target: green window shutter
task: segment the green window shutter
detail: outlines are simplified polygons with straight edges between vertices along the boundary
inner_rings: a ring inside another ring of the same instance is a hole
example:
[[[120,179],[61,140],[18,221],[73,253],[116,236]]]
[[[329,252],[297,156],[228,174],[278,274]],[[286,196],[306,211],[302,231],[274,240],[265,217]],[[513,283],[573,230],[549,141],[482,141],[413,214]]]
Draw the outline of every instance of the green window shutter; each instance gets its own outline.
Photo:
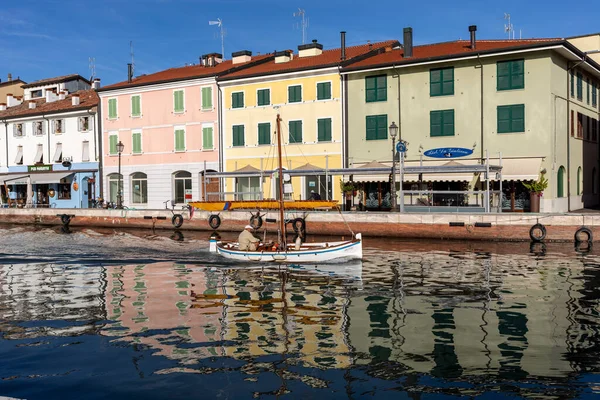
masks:
[[[131,112],[132,116],[140,116],[141,114],[140,99],[140,95],[136,95],[131,97]]]
[[[242,92],[238,92],[236,93],[232,93],[232,108],[243,108],[244,106],[244,93]]]
[[[331,99],[331,82],[322,82],[317,84],[317,100],[324,100]]]
[[[239,146],[244,146],[245,144],[244,131],[244,126],[242,125],[237,125],[232,127],[233,135],[233,145],[234,147]]]
[[[208,110],[212,109],[212,88],[210,87],[203,87],[201,92],[202,100],[202,109],[204,110]]]
[[[451,68],[435,69],[430,70],[430,96],[454,95],[454,69],[452,66]]]
[[[507,90],[520,89],[524,88],[524,60],[515,60],[511,61],[497,62],[497,90]]]
[[[590,102],[590,84],[589,77],[586,82],[586,91],[587,89],[586,97],[586,101],[589,106]]]
[[[366,140],[380,140],[387,139],[387,115],[378,115],[374,116],[366,116]]]
[[[289,143],[302,143],[302,121],[290,121],[289,124]]]
[[[443,132],[442,127],[443,124],[442,119],[442,111],[430,111],[430,136],[433,137],[442,136]]]
[[[322,119],[318,119],[318,141],[321,142],[331,142],[332,138],[332,122],[331,118],[326,118]]]
[[[509,90],[511,86],[510,81],[510,62],[497,62],[497,90]]]
[[[387,139],[387,132],[388,128],[387,123],[387,115],[381,115],[377,116],[377,138],[378,140],[382,140]]]
[[[575,95],[575,74],[574,70],[571,70],[571,97],[574,97]]]
[[[583,98],[583,78],[581,73],[578,73],[577,76],[577,98],[578,100],[582,100]]]
[[[455,125],[454,110],[437,110],[435,111],[430,111],[430,137],[447,136],[455,136]]]
[[[116,119],[117,117],[117,100],[115,99],[110,99],[108,100],[109,112],[109,118],[112,119]]]
[[[387,75],[379,75],[381,76],[367,77],[365,78],[365,82],[366,102],[370,102],[387,101]]]
[[[263,106],[270,105],[270,89],[262,89],[258,91],[258,106]]]
[[[135,154],[139,154],[142,152],[141,143],[141,133],[137,132],[132,134],[132,140],[132,152]]]
[[[112,135],[110,136],[109,137],[109,153],[112,155],[116,155],[117,153],[117,148],[118,138],[116,135]]]
[[[209,149],[213,149],[213,128],[211,127],[205,127],[207,128],[203,128],[203,149],[207,150]]]
[[[185,93],[181,90],[176,90],[178,91],[174,91],[174,112],[183,112],[184,110],[184,98],[183,93]]]
[[[270,144],[270,123],[262,123],[258,124],[259,145],[263,145]]]
[[[558,171],[557,174],[557,197],[560,198],[564,197],[564,182],[565,168],[562,166],[560,166]]]
[[[296,85],[294,86],[289,86],[288,89],[288,103],[301,102],[302,100],[302,94],[301,87],[300,85]]]
[[[183,130],[175,130],[175,150],[178,151],[185,151],[185,131]]]
[[[520,89],[524,88],[524,60],[517,60],[511,62],[511,89]]]
[[[497,129],[498,133],[502,133],[525,132],[525,114],[524,110],[525,108],[524,104],[517,105],[499,106],[497,108]]]
[[[377,79],[377,101],[386,101],[387,99],[387,75],[382,75],[384,76],[379,76]]]
[[[593,82],[592,93],[592,106],[595,107],[597,106],[597,99],[598,93],[597,95],[598,86],[596,82]]]
[[[443,128],[443,135],[446,136],[454,136],[455,134],[455,125],[454,110],[444,110],[442,113],[443,125],[442,130]]]

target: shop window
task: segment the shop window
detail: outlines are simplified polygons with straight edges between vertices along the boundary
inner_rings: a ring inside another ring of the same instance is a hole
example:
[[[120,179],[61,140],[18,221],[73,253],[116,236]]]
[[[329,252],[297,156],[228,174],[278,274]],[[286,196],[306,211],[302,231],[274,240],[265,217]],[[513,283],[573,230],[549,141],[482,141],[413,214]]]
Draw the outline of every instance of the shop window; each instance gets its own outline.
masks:
[[[185,201],[186,193],[191,195],[192,187],[192,176],[190,172],[185,171],[181,171],[174,174],[174,199],[175,203],[184,203]]]
[[[61,200],[67,200],[71,199],[71,183],[59,183],[58,186],[58,199]]]
[[[122,174],[121,177],[120,175],[116,173],[108,175],[108,179],[109,189],[109,194],[110,202],[115,203],[117,203],[117,199],[119,194],[119,186],[121,191],[122,191],[123,187],[123,183]],[[120,180],[119,177],[121,178]]]
[[[132,203],[137,204],[145,204],[148,202],[147,191],[147,174],[139,172],[138,173],[134,173],[131,177]]]

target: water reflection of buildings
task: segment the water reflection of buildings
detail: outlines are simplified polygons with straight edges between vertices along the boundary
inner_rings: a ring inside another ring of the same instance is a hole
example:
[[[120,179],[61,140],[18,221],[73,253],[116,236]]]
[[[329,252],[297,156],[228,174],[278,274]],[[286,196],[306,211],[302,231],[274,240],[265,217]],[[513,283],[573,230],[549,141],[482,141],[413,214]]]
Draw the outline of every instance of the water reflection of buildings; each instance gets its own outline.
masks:
[[[0,328],[5,339],[20,339],[44,336],[73,336],[95,332],[97,328],[96,322],[105,318],[103,302],[104,278],[104,268],[96,266],[77,266],[31,263],[33,264],[22,264],[0,265]],[[19,323],[24,321],[45,321],[45,323],[38,323],[31,325]]]
[[[188,365],[213,356],[226,356],[239,359],[279,354],[321,368],[345,368],[352,365],[346,338],[347,326],[346,310],[348,303],[347,297],[339,296],[332,278],[310,275],[309,279],[299,274],[281,274],[276,271],[226,270],[211,271],[205,268],[166,263],[108,268],[107,278],[106,303],[108,320],[116,321],[105,328],[104,333],[132,343],[142,344],[158,350],[160,354]],[[282,279],[287,279],[287,284],[281,285]]]
[[[370,364],[376,361],[393,361],[400,364],[402,373],[418,372],[445,378],[494,375],[506,379],[518,379],[528,377],[565,377],[575,371],[581,371],[569,357],[576,347],[595,345],[586,337],[597,336],[598,315],[589,304],[587,312],[582,311],[582,290],[585,283],[583,261],[551,259],[545,261],[524,256],[501,256],[485,254],[431,254],[423,255],[404,253],[393,269],[396,276],[386,289],[396,293],[365,293],[352,298],[348,311],[351,321],[349,333],[353,349],[367,356],[359,358],[358,364]],[[386,374],[382,369],[374,374]]]

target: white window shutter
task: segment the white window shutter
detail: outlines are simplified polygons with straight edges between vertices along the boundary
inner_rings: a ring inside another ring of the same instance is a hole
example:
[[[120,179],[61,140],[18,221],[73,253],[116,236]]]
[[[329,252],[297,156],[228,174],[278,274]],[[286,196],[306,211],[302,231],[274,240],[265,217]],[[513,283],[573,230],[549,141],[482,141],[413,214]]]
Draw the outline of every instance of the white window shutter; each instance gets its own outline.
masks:
[[[47,127],[47,123],[46,123],[43,121],[41,122],[42,126],[42,134],[46,134],[47,132],[46,133]]]
[[[78,120],[78,129],[79,131],[83,131],[83,117],[79,117]]]

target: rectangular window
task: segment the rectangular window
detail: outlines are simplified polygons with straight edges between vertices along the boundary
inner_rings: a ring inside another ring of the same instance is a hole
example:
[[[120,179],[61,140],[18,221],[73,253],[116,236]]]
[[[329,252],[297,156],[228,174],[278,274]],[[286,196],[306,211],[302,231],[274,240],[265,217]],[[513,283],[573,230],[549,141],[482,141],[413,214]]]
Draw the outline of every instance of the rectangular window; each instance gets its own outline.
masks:
[[[331,118],[317,119],[318,129],[318,142],[332,142],[332,122]]]
[[[242,92],[235,92],[237,93],[232,93],[232,108],[243,108],[244,106],[244,93]]]
[[[302,143],[302,121],[290,121],[289,124],[289,143]]]
[[[454,122],[455,118],[453,109],[449,110],[444,110],[430,111],[430,137],[449,136],[455,136],[455,126]]]
[[[184,91],[182,90],[177,90],[173,92],[174,99],[174,103],[173,109],[175,113],[180,113],[184,112],[184,107],[185,109],[184,102]]]
[[[62,154],[62,143],[57,143],[53,159],[54,163],[62,163],[63,159]]]
[[[213,128],[211,127],[203,127],[202,131],[203,133],[203,147],[201,147],[205,150],[211,150],[214,148],[213,145]]]
[[[387,101],[387,75],[382,75],[378,76],[371,76],[365,78],[365,96],[366,102],[372,102]]]
[[[524,60],[513,60],[511,61],[497,62],[497,91],[505,90],[524,89]]]
[[[83,162],[87,162],[90,161],[89,141],[83,141],[82,144],[82,160]]]
[[[583,77],[581,73],[577,73],[577,99],[581,101],[582,99],[583,101]]]
[[[203,87],[201,90],[201,98],[202,110],[212,110],[213,106],[212,103],[212,87]]]
[[[20,165],[24,164],[23,163],[23,146],[19,145],[18,147],[17,145],[17,154],[15,158],[15,164]]]
[[[20,137],[25,136],[24,125],[21,123],[16,123],[18,124],[13,124],[13,135],[17,137]]]
[[[141,154],[142,152],[142,136],[141,132],[133,132],[132,137],[132,153],[135,154]]]
[[[260,106],[265,106],[270,105],[270,89],[262,89],[257,91],[257,105]]]
[[[373,116],[366,116],[366,140],[386,140],[388,128],[387,123],[387,115],[377,115]]]
[[[83,116],[78,118],[78,130],[82,132],[86,132],[90,130],[90,117],[88,116]]]
[[[175,132],[175,151],[185,151],[185,130],[183,129],[176,129]]]
[[[261,145],[266,145],[270,144],[270,139],[271,135],[270,130],[270,123],[259,123],[258,126],[258,144]]]
[[[571,110],[571,116],[570,114],[571,122],[571,136],[574,137],[575,135],[575,121],[574,112],[575,111]]]
[[[524,104],[500,106],[497,107],[497,132],[502,133],[525,132],[525,116],[524,111],[525,107]]]
[[[32,127],[33,129],[32,131],[34,136],[40,136],[45,134],[45,125],[43,121],[36,121],[32,123]]]
[[[243,125],[235,125],[232,127],[233,137],[233,146],[236,147],[240,147],[245,145],[245,133],[244,131],[245,129]]]
[[[108,115],[109,119],[116,119],[117,117],[117,99],[115,98],[108,100]]]
[[[110,135],[109,138],[109,154],[112,155],[117,155],[117,150],[118,136],[116,135]]]
[[[571,70],[571,75],[570,73],[571,78],[570,87],[571,97],[574,97],[575,95],[575,74],[574,70]]]
[[[430,96],[437,96],[454,95],[454,67],[449,68],[445,68],[435,69],[430,70]]]
[[[53,121],[53,133],[59,135],[63,133],[64,133],[64,120],[62,119],[57,119]]]
[[[598,133],[600,125],[599,121],[594,119],[592,121],[592,135],[591,140],[595,142],[597,141],[598,137]]]
[[[141,100],[140,95],[136,95],[131,97],[131,113],[132,117],[137,117],[141,116]]]
[[[590,84],[589,77],[586,82],[586,91],[587,89],[586,99],[588,106],[590,103]]]
[[[583,116],[581,113],[577,113],[577,138],[583,138]]]
[[[302,89],[301,85],[296,85],[294,86],[289,86],[288,89],[288,103],[302,102]]]
[[[36,154],[34,158],[34,163],[37,164],[43,164],[44,160],[43,159],[43,153],[44,153],[42,144],[38,144],[37,146],[37,150]]]
[[[317,100],[327,100],[331,99],[331,82],[319,82],[321,83],[317,83]]]
[[[598,88],[598,86],[596,82],[593,82],[592,87],[592,107],[597,107],[597,100],[598,92],[597,94]]]

